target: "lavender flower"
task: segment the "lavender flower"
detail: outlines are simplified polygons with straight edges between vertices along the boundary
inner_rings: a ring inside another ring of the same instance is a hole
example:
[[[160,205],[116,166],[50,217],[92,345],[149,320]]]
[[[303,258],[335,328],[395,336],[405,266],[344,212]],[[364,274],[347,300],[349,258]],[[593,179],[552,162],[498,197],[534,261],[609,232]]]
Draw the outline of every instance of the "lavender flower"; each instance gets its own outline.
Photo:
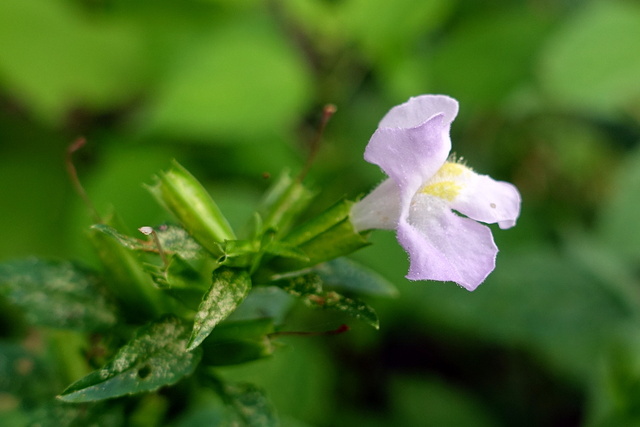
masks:
[[[364,156],[365,160],[380,167],[390,177],[352,208],[352,222],[357,230],[378,229],[395,229],[399,242],[410,255],[410,268],[406,277],[411,280],[428,280],[453,281],[471,291],[481,284],[495,267],[495,259],[498,251],[489,228],[477,222],[496,223],[503,229],[514,226],[520,211],[521,198],[516,187],[509,183],[494,180],[488,176],[475,173],[472,169],[450,157],[451,144],[449,130],[458,110],[458,101],[443,95],[421,95],[391,109],[384,117],[367,145]]]

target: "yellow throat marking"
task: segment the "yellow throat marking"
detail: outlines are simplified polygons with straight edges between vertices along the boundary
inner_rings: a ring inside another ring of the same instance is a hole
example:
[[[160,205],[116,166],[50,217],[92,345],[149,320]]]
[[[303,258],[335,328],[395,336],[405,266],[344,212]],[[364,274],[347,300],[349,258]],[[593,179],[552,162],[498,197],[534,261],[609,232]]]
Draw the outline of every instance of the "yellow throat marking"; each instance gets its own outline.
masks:
[[[446,162],[430,180],[419,191],[422,193],[430,195],[449,201],[453,201],[459,194],[462,188],[462,187],[456,177],[461,176],[464,172],[469,171],[469,168],[461,164],[453,162]]]

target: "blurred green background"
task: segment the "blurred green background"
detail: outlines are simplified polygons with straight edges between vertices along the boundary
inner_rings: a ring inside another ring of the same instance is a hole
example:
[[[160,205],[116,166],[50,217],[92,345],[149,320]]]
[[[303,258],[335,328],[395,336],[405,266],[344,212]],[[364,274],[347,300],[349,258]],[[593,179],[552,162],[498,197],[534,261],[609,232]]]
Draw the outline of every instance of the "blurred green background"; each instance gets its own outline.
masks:
[[[453,149],[477,171],[517,184],[523,196],[522,215],[515,229],[494,232],[500,251],[495,272],[472,294],[450,283],[406,282],[407,259],[392,233],[376,232],[373,245],[354,256],[399,286],[398,298],[369,300],[382,317],[379,333],[351,321],[352,332],[338,336],[282,339],[289,344],[269,360],[220,371],[228,378],[249,380],[265,388],[286,426],[503,426],[640,426],[640,64],[640,5],[637,1],[535,0],[524,1],[380,0],[1,0],[0,11],[0,260],[33,255],[67,257],[95,263],[83,232],[92,222],[65,175],[64,151],[80,134],[88,139],[88,147],[76,156],[79,173],[92,200],[102,212],[113,206],[131,228],[163,222],[167,218],[142,186],[175,157],[204,182],[234,226],[243,227],[272,176],[284,169],[301,170],[325,103],[334,103],[338,109],[327,129],[321,150],[307,180],[321,193],[312,210],[320,210],[345,195],[352,198],[365,193],[384,177],[377,167],[362,161],[362,151],[386,110],[420,93],[445,93],[460,100],[460,114],[452,126]],[[288,319],[292,329],[332,330],[344,320],[299,308]]]

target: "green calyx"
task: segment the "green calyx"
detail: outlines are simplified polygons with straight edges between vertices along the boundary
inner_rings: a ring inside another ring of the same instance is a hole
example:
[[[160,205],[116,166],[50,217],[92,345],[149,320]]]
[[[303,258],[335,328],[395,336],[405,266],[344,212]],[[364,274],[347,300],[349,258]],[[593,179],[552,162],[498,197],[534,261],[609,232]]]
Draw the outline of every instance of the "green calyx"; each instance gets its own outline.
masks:
[[[147,187],[153,196],[184,225],[186,229],[203,247],[216,256],[223,255],[219,245],[227,240],[235,240],[236,236],[228,222],[214,201],[197,179],[178,163],[174,161],[171,169],[158,175],[155,185]]]

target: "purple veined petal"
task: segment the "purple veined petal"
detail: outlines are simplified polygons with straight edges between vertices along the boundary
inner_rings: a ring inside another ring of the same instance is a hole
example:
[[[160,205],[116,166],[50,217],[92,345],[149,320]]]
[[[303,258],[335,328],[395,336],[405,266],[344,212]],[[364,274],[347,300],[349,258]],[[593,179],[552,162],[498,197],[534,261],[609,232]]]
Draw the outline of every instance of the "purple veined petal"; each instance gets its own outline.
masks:
[[[451,148],[451,142],[449,136],[449,125],[444,123],[444,115],[440,114],[417,126],[410,128],[378,128],[371,138],[365,150],[364,159],[381,167],[385,173],[397,183],[401,190],[402,197],[411,198],[421,185],[437,172],[447,159]]]
[[[422,96],[412,97],[406,102],[392,108],[383,118],[380,122],[378,127],[409,128],[418,126],[433,117],[440,114],[444,114],[443,124],[448,127],[458,114],[458,102],[453,98],[443,95],[420,95]]]
[[[490,177],[471,172],[466,175],[460,194],[451,203],[451,208],[474,220],[490,223],[498,223],[501,229],[513,227],[520,213],[521,197],[516,187],[510,183],[494,180]]]
[[[410,260],[410,268],[406,277],[411,280],[424,280],[453,281],[470,291],[476,289],[495,268],[495,259],[498,251],[489,228],[470,219],[461,217],[450,211],[445,201],[436,197],[418,193],[413,200],[408,219],[401,218],[397,232],[398,240],[409,254]]]
[[[396,182],[391,179],[388,179],[383,182],[364,198],[353,205],[351,212],[351,220],[356,230],[361,231],[372,229],[382,229],[393,230],[397,228],[399,218],[401,209],[401,203],[400,190]]]

